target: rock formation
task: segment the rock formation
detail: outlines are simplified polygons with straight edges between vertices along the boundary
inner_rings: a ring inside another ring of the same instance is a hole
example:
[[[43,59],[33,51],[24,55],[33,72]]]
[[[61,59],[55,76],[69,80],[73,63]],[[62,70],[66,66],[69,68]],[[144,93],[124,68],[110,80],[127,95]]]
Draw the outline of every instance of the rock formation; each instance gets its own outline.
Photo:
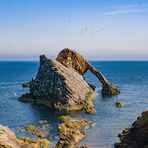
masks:
[[[136,119],[138,120],[134,122],[130,128],[127,128],[122,131],[123,132],[118,135],[118,136],[120,139],[121,143],[117,143],[115,144],[115,148],[147,148],[148,146],[148,111],[144,111],[141,116]]]
[[[31,80],[32,81],[27,82],[22,84],[22,87],[27,88],[29,88],[33,80],[34,82],[35,78],[34,76]]]
[[[91,121],[87,120],[79,119],[80,120],[75,120],[71,118],[68,116],[62,116],[60,117],[63,122],[64,123],[59,124],[58,127],[58,134],[60,139],[58,143],[56,144],[56,148],[74,148],[76,143],[77,143],[82,139],[86,132],[87,131],[85,131],[80,128],[87,126],[85,125],[90,125]]]
[[[2,147],[6,148],[4,147],[9,148],[7,147],[14,148],[15,147],[16,148],[20,148],[21,146],[21,145],[17,140],[16,136],[15,135],[8,127],[3,127],[5,126],[0,125],[0,147]]]
[[[65,49],[61,51],[56,59],[47,59],[44,55],[40,56],[40,65],[36,78],[32,79],[27,85],[30,89],[30,93],[21,96],[19,100],[22,101],[34,101],[41,104],[44,104],[52,108],[59,110],[75,110],[86,109],[87,113],[93,113],[96,111],[91,107],[93,106],[92,101],[95,95],[95,93],[90,84],[86,83],[83,77],[83,74],[88,70],[89,70],[98,77],[101,82],[103,86],[102,93],[104,95],[109,95],[118,94],[119,92],[116,88],[111,85],[110,82],[87,61],[78,53],[76,51],[69,49]]]
[[[117,102],[114,103],[114,104],[116,107],[120,107],[124,105],[124,103],[122,102],[117,101]]]
[[[71,49],[65,48],[65,49],[61,51],[56,59],[57,60],[63,64],[64,65],[68,67],[70,67],[76,70],[79,74],[83,75],[89,70],[99,79],[102,84],[102,95],[112,95],[119,94],[120,92],[116,87],[111,85],[111,84],[103,75],[102,73],[97,70],[86,60],[78,53],[75,51]]]
[[[49,144],[49,141],[46,139],[33,139],[26,137],[22,138],[18,138],[17,140],[15,133],[13,132],[7,127],[0,125],[0,148],[42,148],[40,147],[48,148]]]
[[[23,95],[20,99],[22,101],[36,101],[37,103],[44,104],[52,108],[59,110],[77,110],[83,109],[88,105],[89,105],[91,109],[92,105],[91,101],[95,96],[94,92],[91,88],[85,81],[83,77],[72,68],[66,67],[55,59],[48,59],[43,55],[44,56],[40,56],[40,65],[38,73],[35,80],[34,79],[30,85],[30,94]]]

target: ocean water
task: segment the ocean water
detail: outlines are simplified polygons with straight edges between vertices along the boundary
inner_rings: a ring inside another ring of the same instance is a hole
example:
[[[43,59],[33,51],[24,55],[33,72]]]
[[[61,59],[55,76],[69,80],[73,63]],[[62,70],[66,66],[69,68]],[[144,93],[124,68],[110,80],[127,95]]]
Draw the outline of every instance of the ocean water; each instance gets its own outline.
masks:
[[[110,148],[114,146],[112,145],[120,140],[117,137],[118,133],[133,123],[143,110],[148,109],[148,61],[140,61],[142,62],[134,61],[93,61],[92,64],[95,68],[99,70],[115,85],[116,85],[121,92],[121,94],[115,96],[103,98],[100,94],[101,86],[99,80],[94,77],[89,71],[85,75],[86,80],[96,85],[97,88],[96,91],[97,96],[94,100],[94,106],[97,112],[98,113],[89,115],[84,113],[84,111],[79,111],[67,113],[65,112],[52,111],[45,106],[28,103],[23,103],[18,101],[18,97],[19,97],[24,93],[28,92],[28,89],[22,88],[22,83],[29,81],[33,76],[35,76],[38,70],[38,62],[0,62],[0,124],[8,126],[14,131],[18,127],[22,127],[27,124],[32,124],[39,125],[38,120],[47,120],[50,124],[49,129],[50,135],[50,139],[54,144],[58,140],[56,127],[59,122],[58,117],[63,114],[69,114],[75,118],[80,118],[89,119],[94,121],[94,126],[87,129],[87,135],[82,139],[78,145],[82,145],[83,144],[87,145],[91,148]],[[126,104],[122,107],[118,108],[113,105],[115,101],[120,101]]]

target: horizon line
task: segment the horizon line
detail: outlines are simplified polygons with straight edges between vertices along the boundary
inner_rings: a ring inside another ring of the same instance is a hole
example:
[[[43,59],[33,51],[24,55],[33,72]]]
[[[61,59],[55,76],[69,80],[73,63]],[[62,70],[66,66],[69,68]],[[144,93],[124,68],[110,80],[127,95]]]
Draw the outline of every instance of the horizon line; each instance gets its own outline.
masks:
[[[132,61],[130,62],[134,61],[132,62],[136,61],[134,62],[138,61],[136,62],[144,61],[148,62],[148,59],[99,59],[101,60],[97,59],[93,59],[95,60],[89,59],[85,59],[88,60],[89,62],[93,62],[97,61],[95,62],[100,61],[111,61],[115,62],[113,61],[118,62],[122,61],[121,62],[123,61],[124,63],[124,61],[127,62],[130,61],[128,62]],[[39,62],[39,60],[28,60],[24,59],[26,60],[0,60],[0,62]],[[55,59],[53,58],[48,58],[51,59]]]

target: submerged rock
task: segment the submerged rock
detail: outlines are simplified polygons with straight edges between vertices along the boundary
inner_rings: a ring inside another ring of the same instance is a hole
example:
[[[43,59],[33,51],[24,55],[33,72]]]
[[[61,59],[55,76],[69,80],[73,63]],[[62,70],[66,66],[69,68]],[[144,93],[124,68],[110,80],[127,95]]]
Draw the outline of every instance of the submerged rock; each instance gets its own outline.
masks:
[[[118,136],[120,139],[121,143],[117,143],[115,144],[115,148],[147,148],[148,146],[148,111],[144,111],[141,116],[136,119],[138,120],[134,122],[130,128],[127,128],[122,131],[123,132],[118,135]]]
[[[43,139],[32,139],[27,137],[21,138],[16,138],[16,136],[14,132],[12,131],[7,127],[0,125],[0,148],[40,148],[45,147],[43,148],[48,148],[50,142],[45,138]]]
[[[120,102],[116,101],[118,102],[116,102],[113,104],[117,107],[120,107],[124,105],[124,103]]]
[[[75,148],[90,148],[86,145],[82,145],[84,146],[78,146]]]
[[[76,143],[77,143],[82,139],[86,132],[86,131],[81,129],[82,127],[86,127],[85,126],[90,124],[90,121],[88,120],[81,120],[83,119],[75,120],[73,119],[68,116],[62,116],[60,117],[63,122],[64,123],[59,124],[58,127],[58,134],[60,139],[58,143],[56,144],[56,148],[74,148]]]
[[[45,136],[46,134],[46,132],[42,130],[38,127],[34,125],[29,124],[31,125],[26,125],[25,128],[26,133],[27,132],[31,132],[33,136],[34,135],[38,137],[41,138],[47,137]]]

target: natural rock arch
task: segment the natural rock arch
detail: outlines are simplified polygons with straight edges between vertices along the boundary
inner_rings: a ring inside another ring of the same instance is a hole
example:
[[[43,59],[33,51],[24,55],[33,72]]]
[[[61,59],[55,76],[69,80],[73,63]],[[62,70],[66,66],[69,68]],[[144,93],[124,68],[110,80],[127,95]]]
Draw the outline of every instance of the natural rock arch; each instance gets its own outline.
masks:
[[[41,104],[43,104],[51,108],[58,110],[64,110],[68,111],[73,110],[78,110],[85,109],[87,113],[95,113],[95,109],[94,111],[93,106],[92,100],[95,96],[95,93],[93,89],[90,84],[87,83],[83,77],[83,74],[88,70],[89,70],[101,81],[102,85],[102,95],[111,95],[118,94],[119,92],[116,87],[112,86],[110,82],[98,71],[86,60],[78,53],[75,51],[71,49],[65,49],[61,51],[56,59],[48,59],[46,56],[42,55],[40,57],[40,65],[36,77],[32,79],[29,83],[25,83],[24,87],[29,87],[29,93],[25,94],[22,95],[19,99],[20,101],[29,102],[27,101],[35,102]]]
[[[108,81],[102,73],[97,70],[86,60],[77,52],[75,50],[67,48],[66,48],[61,51],[56,59],[58,61],[67,67],[70,67],[76,70],[79,74],[84,75],[84,73],[85,73],[89,70],[99,79],[102,84],[102,95],[112,95],[119,94],[120,92],[119,90]]]

